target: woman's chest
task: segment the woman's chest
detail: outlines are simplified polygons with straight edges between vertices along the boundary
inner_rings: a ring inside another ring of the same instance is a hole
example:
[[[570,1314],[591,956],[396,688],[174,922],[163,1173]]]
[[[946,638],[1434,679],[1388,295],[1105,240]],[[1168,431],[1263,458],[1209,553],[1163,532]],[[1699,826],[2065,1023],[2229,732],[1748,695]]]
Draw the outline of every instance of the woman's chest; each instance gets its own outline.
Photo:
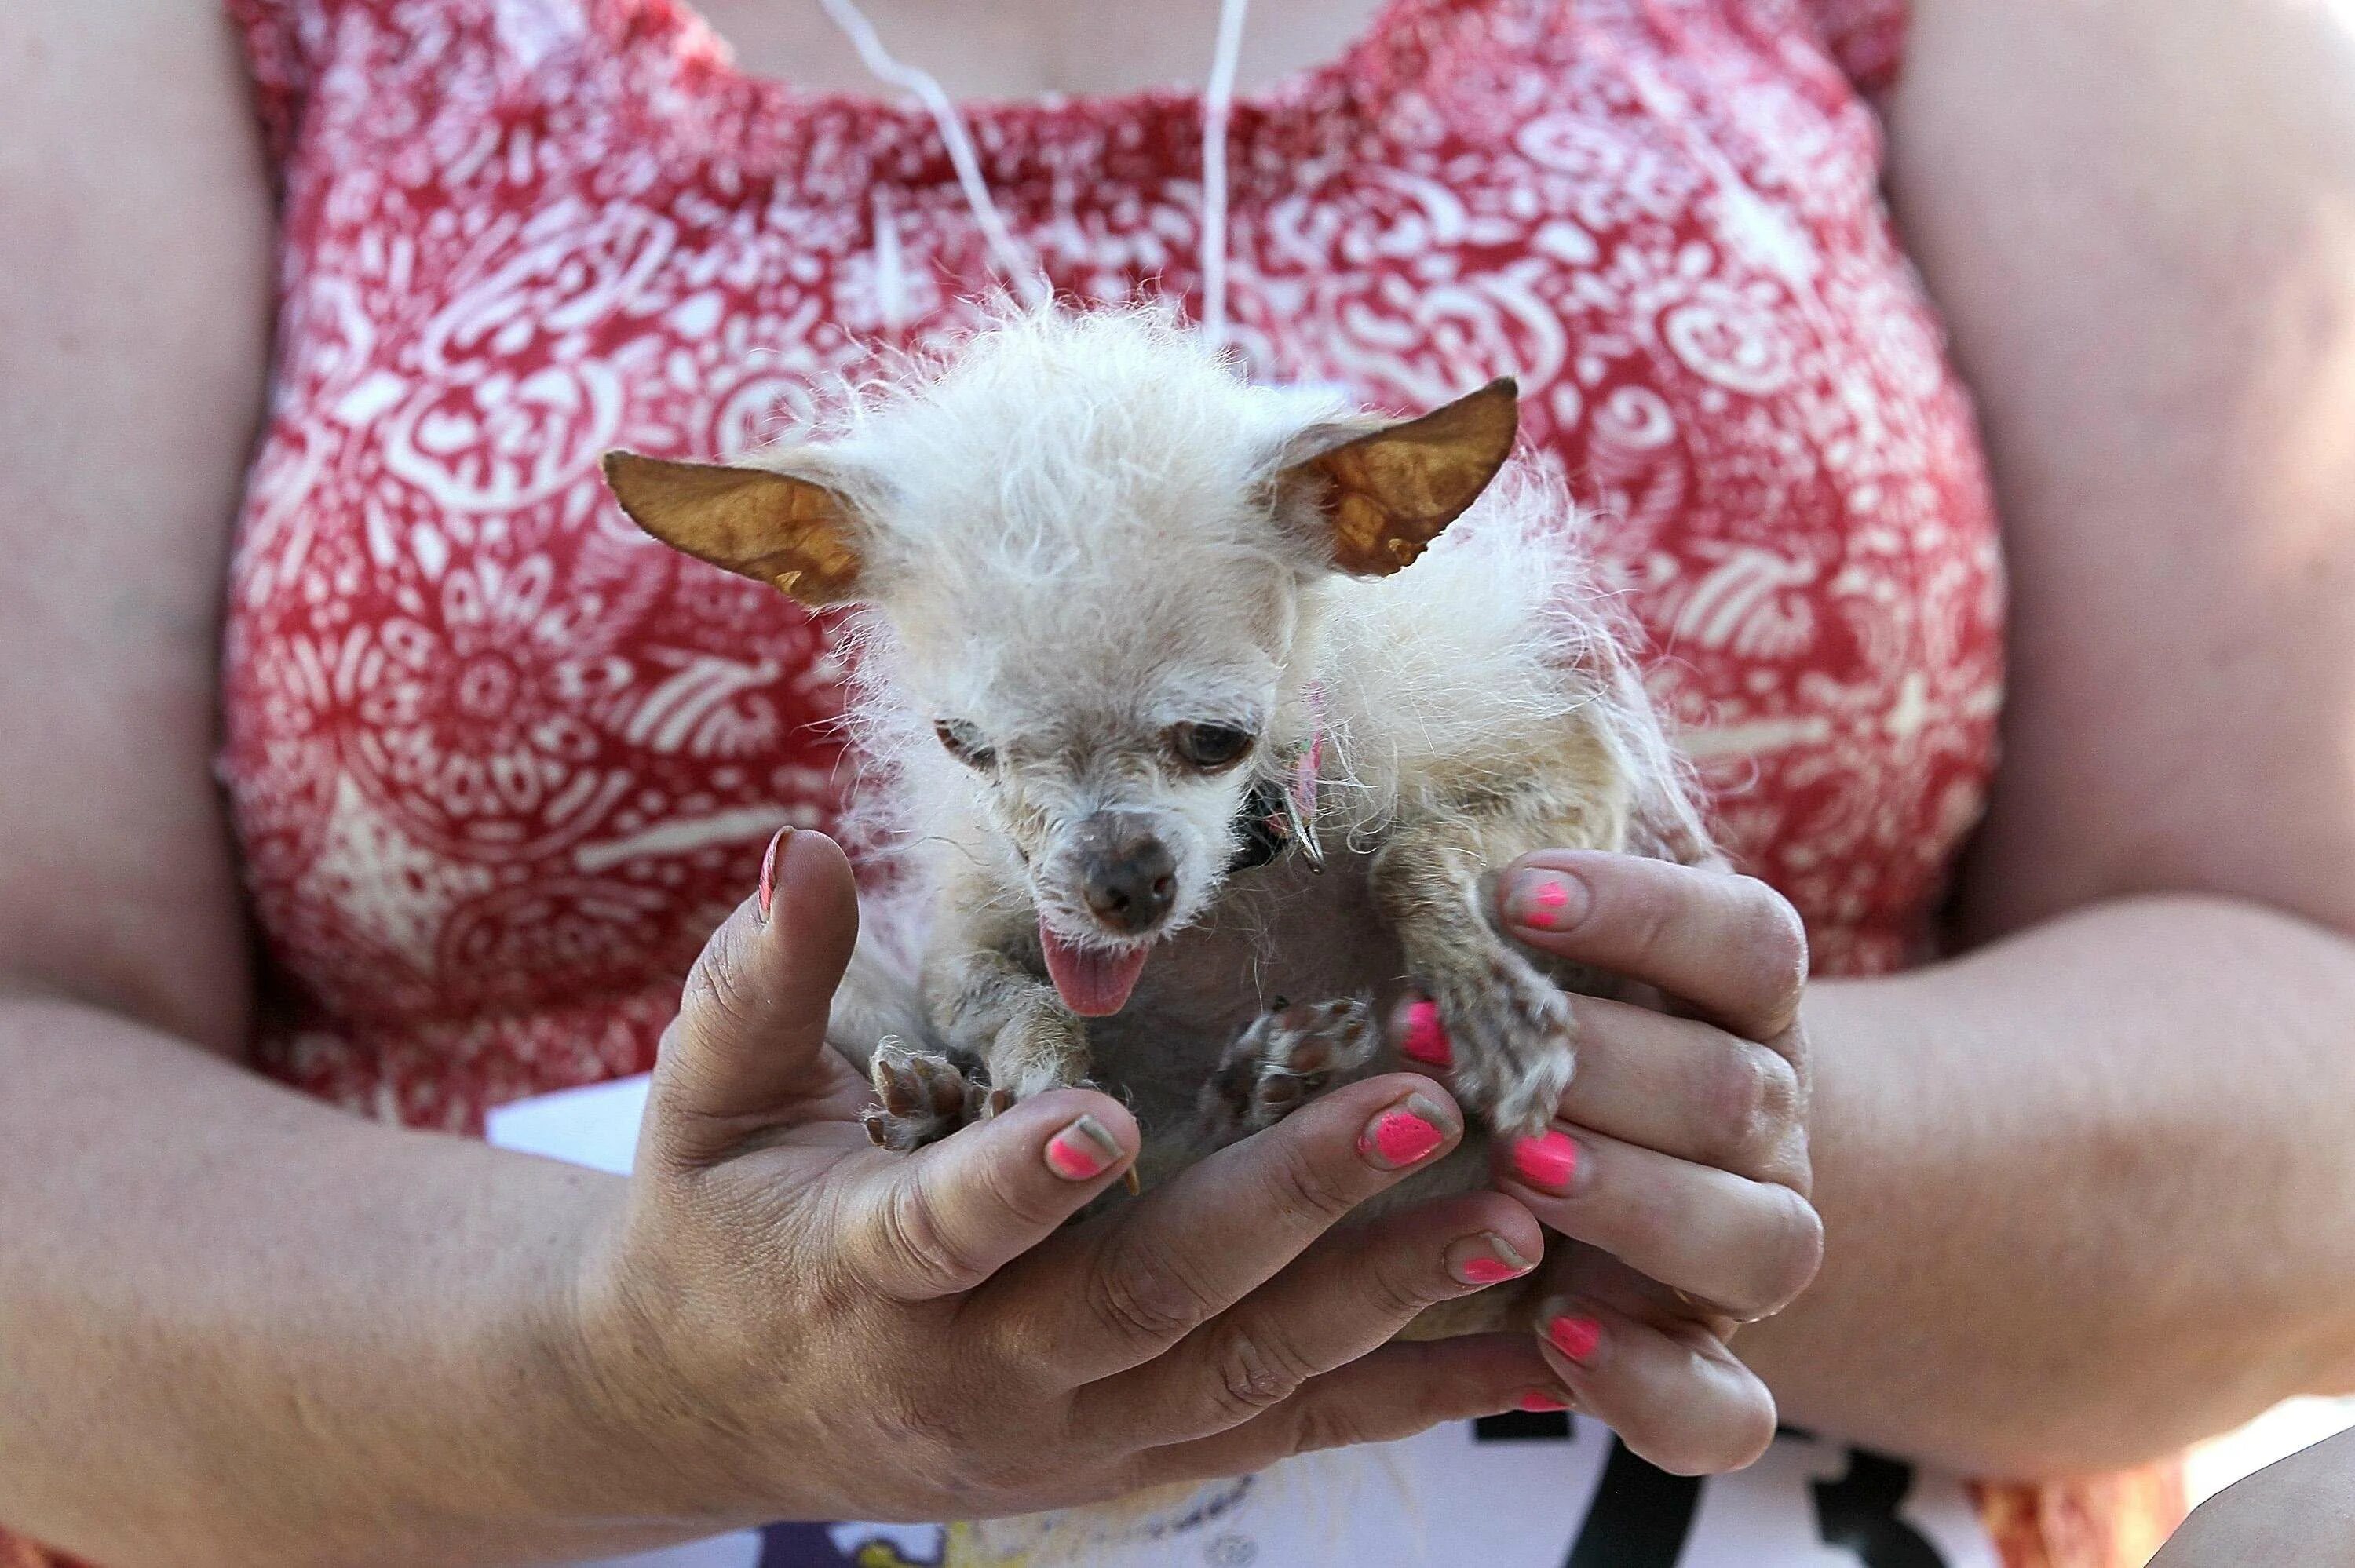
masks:
[[[272,951],[330,1014],[392,1020],[545,1007],[674,977],[748,881],[762,839],[779,821],[833,821],[848,788],[834,731],[839,674],[815,629],[778,597],[680,560],[635,535],[603,495],[596,461],[611,446],[709,458],[788,429],[879,354],[953,342],[990,281],[986,249],[926,120],[860,101],[797,99],[736,75],[663,5],[538,0],[410,7],[392,2],[348,12],[289,163],[288,260],[277,394],[233,565],[224,771]],[[1652,644],[1655,694],[1684,722],[1736,853],[1800,905],[1832,967],[1886,966],[1910,944],[1985,780],[1998,677],[1998,560],[1966,408],[1875,201],[1873,129],[1827,63],[1735,26],[1753,7],[1652,5],[1696,32],[1679,39],[1617,7],[1405,0],[1339,63],[1238,117],[1231,246],[1234,338],[1257,374],[1337,382],[1370,405],[1415,410],[1501,373],[1520,376],[1528,438],[1603,517],[1597,549]],[[1191,300],[1197,278],[1198,115],[1182,98],[1151,96],[976,114],[983,165],[1017,245],[1076,301]]]

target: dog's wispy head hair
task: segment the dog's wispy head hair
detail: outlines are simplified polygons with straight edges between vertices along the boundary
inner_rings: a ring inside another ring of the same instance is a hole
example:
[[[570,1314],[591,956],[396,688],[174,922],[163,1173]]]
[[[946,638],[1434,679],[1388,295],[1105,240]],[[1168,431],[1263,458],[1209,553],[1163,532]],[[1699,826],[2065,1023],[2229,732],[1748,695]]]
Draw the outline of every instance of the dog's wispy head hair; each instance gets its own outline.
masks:
[[[1498,471],[1514,438],[1509,383],[1402,425],[1363,418],[1325,391],[1252,386],[1164,314],[1042,311],[1001,320],[942,370],[866,389],[829,429],[723,468],[614,455],[607,471],[626,510],[657,537],[817,605],[862,602],[880,617],[866,661],[927,745],[904,761],[907,779],[956,789],[1015,860],[1050,936],[1084,948],[1134,948],[1187,923],[1212,899],[1234,851],[1233,826],[1253,779],[1279,771],[1305,737],[1298,652],[1316,630],[1322,586],[1337,576],[1381,577],[1407,566]]]

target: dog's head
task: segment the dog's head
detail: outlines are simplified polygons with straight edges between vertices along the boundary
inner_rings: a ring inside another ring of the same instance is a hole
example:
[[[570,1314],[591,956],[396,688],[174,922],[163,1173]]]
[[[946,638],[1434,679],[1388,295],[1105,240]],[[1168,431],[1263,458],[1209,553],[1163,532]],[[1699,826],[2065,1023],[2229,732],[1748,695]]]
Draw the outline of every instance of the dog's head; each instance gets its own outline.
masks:
[[[1118,1011],[1155,941],[1202,912],[1222,884],[1253,782],[1284,774],[1311,738],[1296,653],[1314,625],[1317,583],[1335,575],[1381,577],[1403,569],[1482,492],[1507,459],[1516,432],[1513,387],[1501,381],[1416,419],[1391,423],[1353,415],[1322,393],[1251,387],[1183,334],[1148,316],[1110,313],[1026,316],[982,336],[940,377],[864,408],[834,440],[777,449],[733,468],[612,454],[606,474],[625,512],[652,535],[697,557],[776,586],[806,605],[870,604],[896,633],[898,679],[1027,874],[1051,977],[1067,1003],[1086,1015]]]

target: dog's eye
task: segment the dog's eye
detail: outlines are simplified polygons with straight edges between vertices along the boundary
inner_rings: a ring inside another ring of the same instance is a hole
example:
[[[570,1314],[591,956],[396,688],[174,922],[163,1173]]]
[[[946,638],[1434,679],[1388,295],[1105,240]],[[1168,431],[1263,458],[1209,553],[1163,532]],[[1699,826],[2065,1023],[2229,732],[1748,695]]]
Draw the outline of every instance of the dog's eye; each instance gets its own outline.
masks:
[[[1209,771],[1227,768],[1241,759],[1257,739],[1253,732],[1234,726],[1213,724],[1181,723],[1172,726],[1169,736],[1171,748],[1188,763]]]
[[[972,725],[962,720],[943,719],[935,722],[934,730],[937,737],[947,751],[960,761],[977,769],[987,769],[995,765],[996,754]]]

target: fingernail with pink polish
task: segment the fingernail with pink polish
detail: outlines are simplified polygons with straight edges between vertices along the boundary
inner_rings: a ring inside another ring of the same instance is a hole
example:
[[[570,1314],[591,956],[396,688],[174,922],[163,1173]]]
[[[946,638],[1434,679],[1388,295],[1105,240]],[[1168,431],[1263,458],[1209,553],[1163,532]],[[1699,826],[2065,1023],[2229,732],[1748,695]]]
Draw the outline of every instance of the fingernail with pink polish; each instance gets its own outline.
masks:
[[[1450,1275],[1461,1283],[1483,1287],[1522,1277],[1536,1266],[1535,1261],[1525,1256],[1503,1236],[1493,1232],[1462,1239],[1448,1248],[1447,1262]]]
[[[1400,1046],[1401,1054],[1407,1058],[1443,1070],[1454,1065],[1452,1047],[1434,1001],[1419,999],[1405,1009],[1403,1037]]]
[[[1045,1161],[1059,1177],[1076,1181],[1092,1180],[1121,1160],[1123,1151],[1112,1135],[1091,1116],[1082,1116],[1057,1133],[1044,1148]]]
[[[1578,1148],[1567,1134],[1556,1129],[1534,1138],[1518,1139],[1511,1148],[1510,1169],[1518,1179],[1531,1186],[1557,1196],[1568,1196],[1578,1168]]]
[[[1556,1351],[1574,1363],[1583,1363],[1593,1355],[1602,1335],[1602,1324],[1593,1318],[1564,1314],[1551,1317],[1546,1324],[1546,1337]]]
[[[1412,1094],[1405,1101],[1375,1116],[1361,1134],[1356,1145],[1360,1155],[1380,1169],[1396,1171],[1411,1166],[1428,1157],[1446,1141],[1446,1113],[1425,1097]]]
[[[776,883],[776,874],[783,846],[795,829],[789,825],[778,829],[764,852],[761,866],[757,893],[757,911],[760,918],[764,924],[771,916]]]
[[[1571,1409],[1570,1402],[1557,1393],[1541,1390],[1531,1390],[1521,1396],[1516,1406],[1520,1412],[1534,1414],[1560,1413]]]
[[[1524,870],[1513,876],[1507,891],[1506,912],[1509,922],[1532,929],[1556,933],[1574,927],[1584,918],[1591,906],[1591,894],[1582,881],[1567,874],[1550,871]]]

